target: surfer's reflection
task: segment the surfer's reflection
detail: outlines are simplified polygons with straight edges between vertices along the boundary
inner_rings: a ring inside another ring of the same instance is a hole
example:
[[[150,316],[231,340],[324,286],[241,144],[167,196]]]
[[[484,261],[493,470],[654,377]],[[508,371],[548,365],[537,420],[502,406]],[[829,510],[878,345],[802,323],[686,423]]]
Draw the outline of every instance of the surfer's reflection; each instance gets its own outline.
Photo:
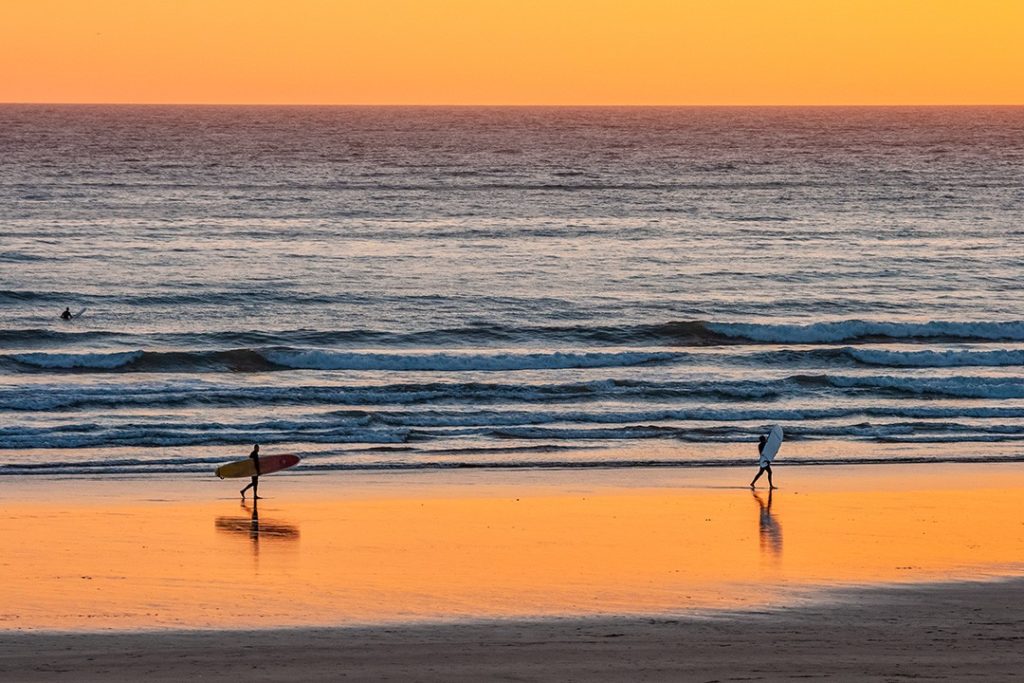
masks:
[[[245,534],[256,544],[262,539],[296,540],[299,536],[298,528],[290,524],[268,520],[260,521],[257,502],[253,501],[251,506],[246,502],[242,502],[241,508],[248,513],[246,517],[222,516],[216,518],[215,522],[216,530],[234,534]]]
[[[766,552],[776,557],[782,556],[782,532],[780,524],[773,516],[771,511],[773,490],[768,490],[767,502],[763,499],[761,493],[756,491],[752,493],[759,506],[759,532],[760,546],[762,553]]]
[[[254,541],[258,541],[260,529],[259,527],[258,504],[258,498],[254,497],[251,513],[250,528],[250,538]],[[246,506],[243,499],[242,507],[246,509]]]

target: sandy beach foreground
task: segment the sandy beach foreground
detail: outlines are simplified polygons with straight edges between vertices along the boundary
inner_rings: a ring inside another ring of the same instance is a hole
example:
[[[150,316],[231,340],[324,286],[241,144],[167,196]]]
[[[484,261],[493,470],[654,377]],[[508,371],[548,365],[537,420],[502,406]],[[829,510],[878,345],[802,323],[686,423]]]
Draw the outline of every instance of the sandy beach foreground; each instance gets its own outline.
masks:
[[[1024,580],[879,589],[845,593],[830,604],[760,612],[727,614],[714,618],[519,621],[494,623],[344,629],[90,634],[0,634],[0,679],[23,681],[128,681],[233,680],[267,681],[402,680],[677,680],[696,681],[817,679],[899,681],[1015,680],[1024,668]]]
[[[23,477],[6,481],[0,533],[0,680],[178,680],[186,679],[321,680],[397,677],[444,680],[490,677],[576,679],[776,679],[794,676],[999,678],[1023,670],[1024,476],[1017,464],[779,468],[780,490],[752,492],[743,485],[752,472],[728,468],[315,474],[267,477],[260,507],[239,504],[234,483],[197,478],[56,479]]]

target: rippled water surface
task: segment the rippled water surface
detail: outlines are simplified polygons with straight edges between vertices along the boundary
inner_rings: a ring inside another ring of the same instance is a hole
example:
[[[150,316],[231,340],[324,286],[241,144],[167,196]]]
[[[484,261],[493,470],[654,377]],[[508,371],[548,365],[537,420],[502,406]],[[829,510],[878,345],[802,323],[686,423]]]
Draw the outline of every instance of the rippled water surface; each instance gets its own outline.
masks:
[[[7,474],[202,471],[260,441],[268,452],[299,452],[308,468],[373,468],[747,463],[759,430],[780,422],[789,436],[779,463],[1024,458],[1024,108],[734,108],[566,109],[1,106],[0,111],[0,471]],[[57,318],[65,306],[85,314],[67,323]]]

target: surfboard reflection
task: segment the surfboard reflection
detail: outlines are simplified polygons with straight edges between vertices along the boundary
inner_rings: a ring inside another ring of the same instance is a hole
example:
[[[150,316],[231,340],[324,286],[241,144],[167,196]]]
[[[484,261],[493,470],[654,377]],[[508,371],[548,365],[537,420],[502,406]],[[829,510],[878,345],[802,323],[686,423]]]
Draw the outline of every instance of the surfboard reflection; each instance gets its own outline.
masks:
[[[754,490],[753,495],[759,506],[759,536],[761,552],[769,554],[776,558],[781,557],[783,543],[781,526],[777,519],[772,515],[772,491],[769,490],[766,502],[760,493]]]
[[[299,529],[294,525],[266,519],[261,520],[259,516],[258,505],[254,502],[251,506],[246,503],[242,503],[242,507],[249,515],[245,517],[220,516],[215,519],[215,526],[217,530],[232,534],[247,535],[252,541],[257,542],[263,539],[286,540],[297,540],[299,536]]]

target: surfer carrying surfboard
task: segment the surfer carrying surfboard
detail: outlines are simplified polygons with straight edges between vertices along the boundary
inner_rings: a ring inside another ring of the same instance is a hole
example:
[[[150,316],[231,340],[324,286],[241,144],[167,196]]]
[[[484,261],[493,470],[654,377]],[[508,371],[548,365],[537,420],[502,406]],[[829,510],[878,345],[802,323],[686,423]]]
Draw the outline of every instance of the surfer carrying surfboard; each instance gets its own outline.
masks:
[[[293,454],[288,454],[268,456],[259,456],[259,447],[257,443],[249,457],[222,465],[216,468],[214,473],[220,478],[243,478],[247,476],[251,477],[252,482],[240,491],[244,502],[246,490],[253,487],[254,499],[261,498],[257,495],[258,477],[295,466],[300,462],[300,458]]]
[[[775,489],[772,478],[771,463],[778,451],[783,438],[782,428],[778,425],[773,426],[768,435],[761,435],[759,438],[758,448],[759,452],[759,470],[749,485],[753,490],[757,481],[763,474],[767,473],[770,489]]]
[[[246,491],[251,488],[253,489],[253,499],[257,501],[260,497],[258,495],[258,479],[260,475],[259,444],[254,444],[254,447],[249,456],[254,465],[256,474],[251,477],[251,482],[240,491],[242,499],[244,500]]]

